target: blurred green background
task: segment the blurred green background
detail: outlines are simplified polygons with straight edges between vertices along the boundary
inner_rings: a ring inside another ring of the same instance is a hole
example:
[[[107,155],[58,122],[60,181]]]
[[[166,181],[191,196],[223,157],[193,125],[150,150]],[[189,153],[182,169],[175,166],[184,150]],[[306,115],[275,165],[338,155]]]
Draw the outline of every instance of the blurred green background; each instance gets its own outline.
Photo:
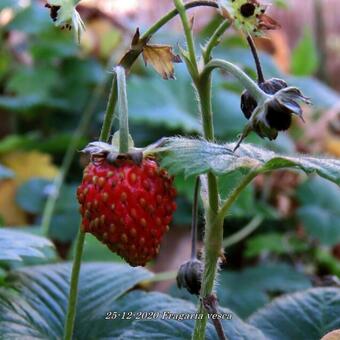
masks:
[[[24,228],[33,233],[42,234],[41,224],[47,213],[45,204],[56,195],[54,180],[63,170],[62,166],[65,155],[73,145],[77,151],[73,157],[63,185],[57,199],[55,211],[49,224],[48,235],[56,245],[57,254],[50,254],[54,261],[72,258],[72,247],[80,222],[75,192],[87,159],[78,152],[87,143],[98,138],[110,86],[111,75],[110,69],[128,47],[135,29],[139,24],[133,13],[133,4],[126,15],[113,13],[88,1],[78,8],[88,27],[79,47],[74,41],[72,33],[54,27],[43,1],[2,0],[0,6],[0,221],[1,227]],[[323,275],[340,275],[340,192],[337,186],[322,179],[285,171],[260,176],[240,197],[225,222],[226,245],[231,241],[227,238],[249,223],[255,223],[254,231],[246,238],[227,248],[220,286],[220,302],[244,318],[278,294],[304,289],[314,284],[322,284]],[[314,105],[306,110],[306,124],[296,121],[289,133],[281,135],[277,141],[269,143],[252,134],[247,141],[284,153],[302,152],[340,157],[340,137],[339,93],[326,83],[331,83],[331,75],[325,76],[324,62],[317,37],[309,26],[305,26],[291,48],[285,30],[274,32],[270,39],[257,39],[266,78],[280,77],[301,88],[305,95],[311,97]],[[164,136],[184,135],[195,136],[201,133],[195,97],[188,74],[183,64],[175,65],[176,80],[166,81],[139,60],[128,78],[128,94],[132,133],[136,146],[145,146]],[[158,272],[176,270],[179,264],[187,258],[190,251],[190,223],[194,179],[178,176],[175,180],[178,193],[178,207],[171,230],[164,240],[159,258],[149,266]],[[228,74],[215,74],[213,103],[216,137],[219,142],[234,141],[246,122],[239,107],[240,95],[243,90]],[[254,77],[254,62],[244,40],[238,33],[231,30],[216,50],[214,55],[236,63]],[[87,240],[84,258],[88,261],[121,261],[90,235]],[[195,27],[199,42],[203,44],[220,22],[220,17],[208,16],[203,22],[199,21]],[[176,45],[184,43],[176,21],[173,30],[163,29],[152,41]],[[236,174],[220,177],[221,196],[225,197],[237,181]],[[173,295],[182,296],[171,281],[155,286],[160,290],[170,290]],[[278,12],[283,17],[289,9],[285,8]],[[148,17],[143,25],[147,26]]]

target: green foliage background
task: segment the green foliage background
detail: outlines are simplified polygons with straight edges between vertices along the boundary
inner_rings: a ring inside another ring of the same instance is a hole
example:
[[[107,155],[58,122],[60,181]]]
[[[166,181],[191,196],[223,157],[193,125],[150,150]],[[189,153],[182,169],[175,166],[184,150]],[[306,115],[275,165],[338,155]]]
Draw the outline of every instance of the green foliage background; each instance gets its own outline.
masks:
[[[290,198],[296,206],[291,215],[283,215],[272,198],[277,194],[275,187],[267,184],[275,178],[271,175],[263,175],[264,183],[251,185],[239,198],[225,222],[225,238],[237,231],[259,214],[264,221],[247,239],[227,249],[227,265],[223,265],[217,289],[222,312],[233,312],[233,320],[222,323],[230,339],[319,339],[328,331],[340,327],[340,294],[338,288],[311,288],[326,275],[340,275],[340,263],[335,251],[340,243],[339,170],[331,167],[322,167],[321,176],[333,180],[335,184],[315,176],[297,175],[297,185],[292,187]],[[0,10],[11,8],[14,16],[6,25],[0,26],[0,114],[7,123],[6,132],[0,142],[0,157],[14,151],[39,151],[51,155],[55,164],[60,165],[77,128],[83,132],[77,146],[78,151],[88,142],[98,138],[109,89],[111,60],[117,60],[123,44],[131,33],[112,27],[110,34],[116,45],[105,55],[85,46],[77,47],[70,32],[61,31],[53,26],[46,10],[38,0],[22,8],[18,1],[1,1]],[[17,206],[29,216],[27,226],[9,226],[0,218],[0,336],[43,338],[61,338],[68,294],[70,265],[62,260],[72,259],[72,247],[80,221],[75,193],[85,163],[76,154],[59,195],[47,238],[42,236],[41,222],[46,202],[53,194],[53,181],[42,178],[31,178],[18,186],[15,196]],[[107,311],[153,311],[194,312],[196,300],[173,287],[167,294],[145,292],[154,275],[148,270],[130,268],[93,238],[89,237],[86,244],[84,260],[86,264],[82,273],[79,307],[76,324],[76,339],[103,338],[158,338],[158,328],[162,338],[189,339],[193,321],[155,320],[140,321],[134,320],[105,321],[104,316]],[[201,132],[196,103],[190,80],[183,65],[176,65],[176,81],[165,81],[139,61],[128,79],[128,92],[132,134],[137,146],[145,146],[164,136],[196,136]],[[261,53],[266,78],[282,77],[313,99],[312,121],[316,121],[339,101],[339,94],[312,76],[319,65],[312,36],[307,30],[293,53],[291,75],[283,74],[269,55]],[[220,171],[214,162],[220,154],[217,144],[208,149],[196,142],[203,156],[197,159],[197,150],[191,155],[177,150],[177,163],[170,157],[162,163],[179,172],[176,178],[179,208],[175,216],[174,225],[189,229],[194,181],[190,175],[211,169],[220,175],[221,197],[225,198],[240,177],[239,173],[225,167]],[[213,104],[216,135],[220,144],[234,141],[246,123],[239,107],[240,95],[243,89],[226,74],[215,74]],[[263,161],[264,170],[276,169],[270,153],[260,148],[265,147],[281,154],[292,155],[305,131],[296,124],[291,134],[281,135],[276,142],[268,143],[253,135],[247,140],[259,147],[255,159]],[[254,77],[253,60],[242,39],[235,33],[223,40],[215,55],[236,63]],[[13,171],[0,163],[0,185],[16,176]],[[177,43],[182,38],[164,32],[154,39],[163,43]],[[200,34],[200,42],[204,42],[218,24],[219,19],[214,19]],[[217,338],[211,323],[206,334],[209,339]],[[89,124],[80,125],[83,117],[93,111]],[[287,166],[304,168],[296,158],[292,164],[286,160]],[[11,34],[22,38],[16,43],[9,43]],[[101,47],[105,51],[107,42],[104,38]],[[294,328],[287,322],[295,319]],[[136,284],[141,290],[131,290]],[[306,53],[311,57],[305,62]]]

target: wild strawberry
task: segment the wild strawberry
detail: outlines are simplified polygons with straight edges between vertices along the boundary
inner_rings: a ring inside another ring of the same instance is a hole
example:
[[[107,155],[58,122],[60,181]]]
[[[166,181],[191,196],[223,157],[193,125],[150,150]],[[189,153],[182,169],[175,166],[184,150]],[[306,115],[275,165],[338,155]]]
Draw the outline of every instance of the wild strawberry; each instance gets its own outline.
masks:
[[[127,158],[112,160],[109,153],[102,157],[100,162],[95,161],[90,163],[85,170],[82,183],[79,187],[77,193],[78,200],[81,206],[82,224],[83,230],[92,234],[127,261],[132,266],[144,265],[158,254],[162,236],[167,231],[176,207],[174,200],[176,192],[172,185],[172,179],[165,170],[160,168],[155,160],[148,158],[142,159],[139,165]]]

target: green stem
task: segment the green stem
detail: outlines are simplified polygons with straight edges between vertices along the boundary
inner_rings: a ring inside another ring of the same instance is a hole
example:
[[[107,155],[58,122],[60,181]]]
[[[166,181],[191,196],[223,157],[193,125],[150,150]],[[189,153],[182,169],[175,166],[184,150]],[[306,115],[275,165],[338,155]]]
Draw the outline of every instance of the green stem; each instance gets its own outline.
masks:
[[[217,213],[210,209],[207,213],[206,219],[205,252],[205,265],[202,282],[201,299],[211,294],[213,289],[217,270],[217,266],[222,246],[223,234],[223,224],[224,218],[231,205],[233,204],[243,190],[253,179],[256,175],[256,173],[251,173],[245,177],[241,183],[237,186]],[[200,303],[199,313],[205,313],[205,318],[196,321],[194,330],[193,339],[198,340],[205,340],[205,331],[207,320],[206,314],[202,305]]]
[[[246,74],[237,66],[231,63],[221,59],[213,59],[206,65],[202,73],[202,78],[207,78],[214,68],[218,68],[222,69],[231,74],[240,81],[241,84],[247,89],[257,102],[258,104],[262,103],[271,96],[267,94]]]
[[[73,333],[76,310],[78,291],[79,276],[84,245],[85,238],[85,234],[80,228],[78,235],[76,243],[76,250],[73,264],[71,277],[69,297],[67,314],[64,333],[64,340],[71,340]],[[113,119],[114,115],[114,109],[116,104],[117,98],[117,84],[116,77],[114,77],[110,93],[107,107],[102,128],[100,136],[100,141],[108,141],[110,134]]]
[[[262,216],[257,215],[245,226],[240,230],[230,236],[223,241],[223,247],[226,248],[238,243],[244,239],[257,229],[262,223],[264,219]]]
[[[141,39],[147,39],[151,37],[154,34],[162,27],[175,17],[179,12],[177,8],[170,11],[146,31],[141,37]],[[186,10],[197,7],[201,7],[201,6],[218,8],[218,4],[214,1],[193,1],[184,5],[185,10]]]
[[[55,208],[57,199],[58,199],[61,188],[72,163],[72,161],[81,140],[91,121],[94,112],[100,97],[105,87],[106,81],[97,86],[94,92],[91,100],[84,111],[80,122],[76,130],[73,135],[64,157],[61,165],[61,169],[59,174],[54,180],[53,187],[54,193],[48,199],[44,208],[42,216],[42,230],[44,235],[48,236],[51,222]]]
[[[200,187],[200,178],[198,175],[195,182],[194,197],[194,198],[192,210],[192,215],[191,236],[191,259],[193,260],[197,258],[196,243],[197,245],[197,230],[198,210],[199,191]]]
[[[192,66],[195,78],[197,75],[198,77],[198,70],[196,54],[194,41],[191,26],[189,22],[184,4],[182,0],[174,0],[175,7],[176,7],[181,19],[186,39],[189,56]]]
[[[230,208],[235,201],[248,184],[256,177],[258,173],[256,171],[252,171],[242,179],[242,180],[239,184],[232,192],[228,198],[223,204],[220,209],[217,218],[217,220],[223,220],[227,214]]]
[[[120,138],[119,149],[120,153],[127,153],[129,149],[129,133],[128,110],[128,106],[126,86],[126,82],[125,69],[118,65],[115,69],[117,82],[118,103],[119,119],[119,140]]]
[[[208,172],[208,198],[209,204],[206,210],[205,245],[205,260],[204,269],[201,292],[200,291],[201,300],[205,297],[211,294],[213,287],[217,269],[217,264],[222,244],[223,234],[222,222],[218,223],[214,223],[218,214],[219,204],[218,186],[216,176]],[[181,0],[174,0],[177,9],[181,17],[187,41],[189,51],[190,65],[188,68],[191,74],[197,90],[198,94],[203,126],[204,136],[207,140],[214,141],[214,134],[211,95],[211,79],[210,74],[205,78],[199,76],[196,56],[194,46],[193,38],[190,26]],[[205,337],[205,330],[207,322],[207,313],[202,303],[199,304],[199,312],[204,315],[204,319],[196,321],[193,339],[198,340],[203,340]]]
[[[216,30],[210,38],[203,51],[203,55],[205,64],[209,62],[210,61],[213,48],[217,46],[222,36],[225,32],[230,26],[231,22],[227,20],[224,20]]]
[[[117,91],[117,78],[115,74],[114,75],[112,81],[111,88],[107,105],[103,123],[99,139],[102,141],[107,141],[109,138],[111,131],[114,115],[114,113],[117,101],[118,94]]]
[[[80,269],[85,237],[85,233],[82,231],[80,231],[78,237],[76,245],[75,257],[74,259],[71,278],[70,287],[69,299],[68,304],[64,334],[64,340],[72,340],[76,312],[77,298],[77,294],[79,278]]]

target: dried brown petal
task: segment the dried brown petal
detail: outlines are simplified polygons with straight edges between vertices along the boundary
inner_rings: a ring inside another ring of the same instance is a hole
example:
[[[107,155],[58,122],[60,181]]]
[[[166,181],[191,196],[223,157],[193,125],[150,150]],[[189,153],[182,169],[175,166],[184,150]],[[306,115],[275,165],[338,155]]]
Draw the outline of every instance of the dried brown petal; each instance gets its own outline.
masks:
[[[170,79],[174,79],[174,63],[180,63],[181,61],[180,57],[174,54],[171,46],[165,45],[146,45],[143,50],[143,56],[145,64],[151,64],[158,73],[166,80]]]

